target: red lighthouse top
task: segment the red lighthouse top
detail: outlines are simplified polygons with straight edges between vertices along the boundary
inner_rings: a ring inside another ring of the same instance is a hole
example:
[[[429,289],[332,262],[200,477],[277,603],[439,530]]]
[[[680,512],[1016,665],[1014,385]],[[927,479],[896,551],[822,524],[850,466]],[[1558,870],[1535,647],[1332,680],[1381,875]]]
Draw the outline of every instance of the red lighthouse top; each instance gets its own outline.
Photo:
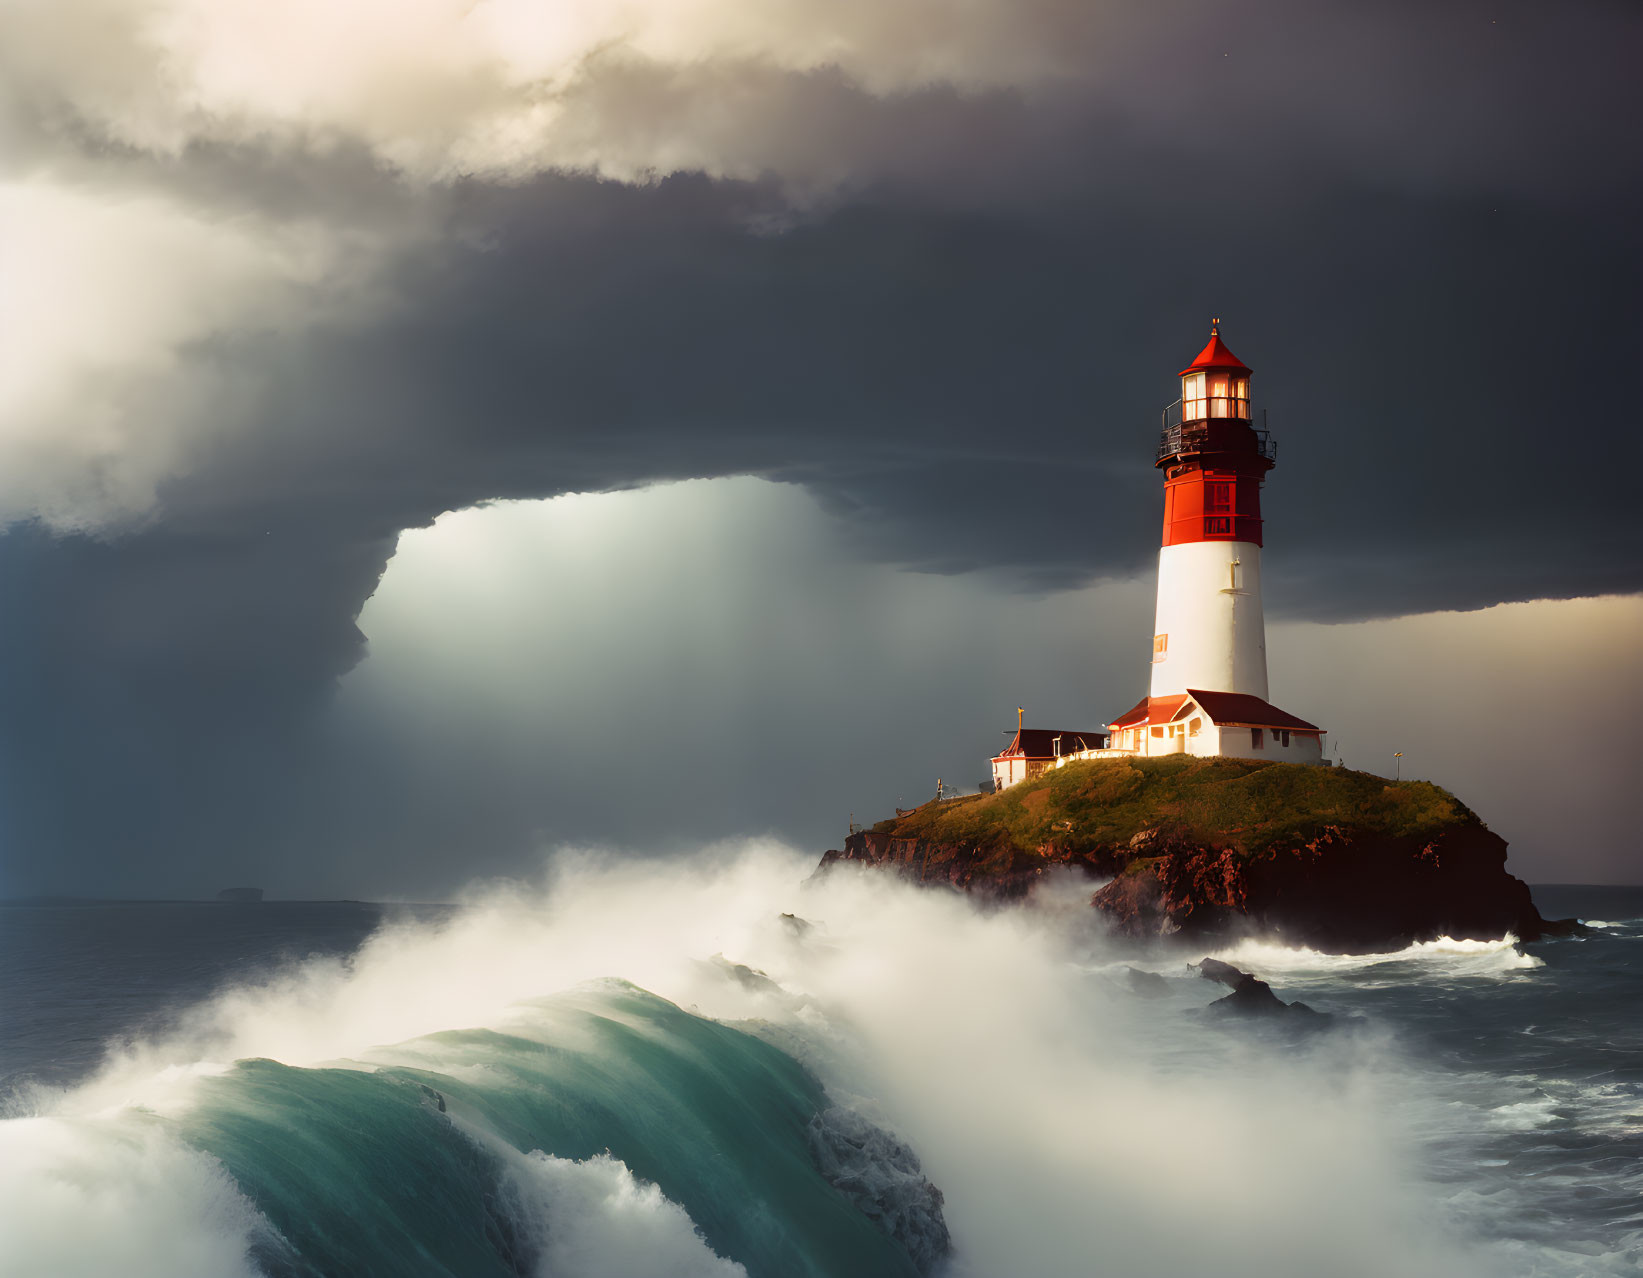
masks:
[[[1191,364],[1181,370],[1179,376],[1185,377],[1192,373],[1213,369],[1239,373],[1247,378],[1253,372],[1228,349],[1219,336],[1217,316],[1212,322],[1210,339]]]
[[[1256,419],[1250,398],[1251,371],[1220,340],[1218,319],[1214,320],[1209,341],[1191,365],[1181,371],[1181,398],[1164,409],[1156,465],[1166,473],[1163,546],[1219,540],[1262,545],[1260,490],[1264,475],[1275,465],[1275,452],[1262,416]]]

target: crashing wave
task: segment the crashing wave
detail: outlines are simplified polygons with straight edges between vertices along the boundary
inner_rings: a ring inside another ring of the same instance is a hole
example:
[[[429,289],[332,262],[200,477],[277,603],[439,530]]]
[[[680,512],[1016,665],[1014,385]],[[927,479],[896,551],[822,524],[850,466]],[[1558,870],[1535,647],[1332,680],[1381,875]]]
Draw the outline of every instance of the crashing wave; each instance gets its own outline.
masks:
[[[1481,975],[1504,974],[1544,967],[1542,958],[1522,952],[1518,938],[1510,933],[1497,940],[1458,939],[1445,936],[1412,944],[1399,950],[1365,954],[1332,954],[1304,947],[1293,947],[1269,940],[1249,939],[1213,952],[1214,958],[1242,967],[1289,973],[1338,972],[1406,962],[1424,963],[1447,962],[1459,973]]]
[[[1635,1272],[1635,1179],[1606,1160],[1635,1149],[1636,1084],[1623,1079],[1594,1101],[1539,1078],[1556,1110],[1508,1109],[1537,1096],[1485,1070],[1475,1079],[1417,1068],[1389,1038],[1324,1035],[1300,1048],[1256,1035],[1206,1039],[1203,1020],[1173,1014],[1210,993],[1196,977],[1165,983],[1166,1003],[1141,1001],[1106,976],[1135,961],[1069,916],[1025,910],[976,911],[966,899],[848,875],[797,887],[809,858],[755,855],[675,866],[596,862],[569,869],[547,894],[480,900],[438,925],[384,929],[346,962],[313,961],[213,999],[169,1038],[118,1053],[101,1076],[0,1123],[0,1277],[291,1278],[326,1274],[506,1278],[586,1278],[604,1256],[624,1274],[767,1278],[911,1278],[953,1239],[943,1278],[1053,1278],[1092,1271],[1142,1278],[1214,1273],[1225,1278],[1521,1278]],[[1392,954],[1341,958],[1272,947],[1240,964],[1291,988],[1312,981],[1324,991],[1403,984],[1435,990],[1529,965],[1510,943],[1437,942]],[[1554,1141],[1594,1135],[1562,1114],[1602,1120],[1589,1156]],[[1548,1207],[1547,1184],[1569,1164],[1569,1194]],[[848,1095],[888,1130],[831,1108]],[[1335,981],[1340,969],[1386,964],[1368,980]]]

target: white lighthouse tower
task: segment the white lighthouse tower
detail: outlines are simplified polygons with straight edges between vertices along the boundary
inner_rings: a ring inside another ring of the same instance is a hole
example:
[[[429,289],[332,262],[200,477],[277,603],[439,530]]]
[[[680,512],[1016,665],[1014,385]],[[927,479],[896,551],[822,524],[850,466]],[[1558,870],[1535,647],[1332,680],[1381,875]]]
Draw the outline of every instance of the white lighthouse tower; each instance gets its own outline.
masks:
[[[1259,497],[1265,476],[1275,466],[1276,448],[1250,400],[1251,371],[1224,345],[1215,320],[1207,344],[1180,374],[1181,399],[1165,408],[1156,465],[1164,474],[1164,510],[1149,696],[1111,725],[1110,751],[1139,754],[1215,754],[1313,763],[1322,761],[1322,729],[1270,705],[1261,589],[1262,521]]]

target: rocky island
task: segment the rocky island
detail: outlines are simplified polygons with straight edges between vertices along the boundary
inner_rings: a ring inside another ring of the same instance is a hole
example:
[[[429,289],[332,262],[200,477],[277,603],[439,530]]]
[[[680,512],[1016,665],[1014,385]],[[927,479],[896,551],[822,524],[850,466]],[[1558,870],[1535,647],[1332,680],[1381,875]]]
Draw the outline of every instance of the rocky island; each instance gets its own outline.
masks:
[[[997,793],[931,802],[849,836],[843,849],[826,852],[821,867],[850,861],[888,869],[922,883],[947,885],[997,899],[1021,898],[1049,873],[1069,869],[1103,882],[1091,899],[1123,935],[1193,943],[1250,935],[1339,954],[1382,952],[1434,938],[1535,940],[1548,932],[1526,885],[1505,870],[1507,844],[1452,794],[1426,781],[1398,781],[1359,771],[1215,757],[1099,759],[1071,763]]]

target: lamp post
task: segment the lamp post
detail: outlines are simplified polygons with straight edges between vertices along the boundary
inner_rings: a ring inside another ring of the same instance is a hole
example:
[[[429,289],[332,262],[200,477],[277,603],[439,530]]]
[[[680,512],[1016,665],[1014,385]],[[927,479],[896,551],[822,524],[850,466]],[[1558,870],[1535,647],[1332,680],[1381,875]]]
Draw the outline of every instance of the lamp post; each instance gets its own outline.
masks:
[[[1395,762],[1395,781],[1401,781],[1401,760],[1403,756],[1403,752],[1395,752],[1394,756]]]

